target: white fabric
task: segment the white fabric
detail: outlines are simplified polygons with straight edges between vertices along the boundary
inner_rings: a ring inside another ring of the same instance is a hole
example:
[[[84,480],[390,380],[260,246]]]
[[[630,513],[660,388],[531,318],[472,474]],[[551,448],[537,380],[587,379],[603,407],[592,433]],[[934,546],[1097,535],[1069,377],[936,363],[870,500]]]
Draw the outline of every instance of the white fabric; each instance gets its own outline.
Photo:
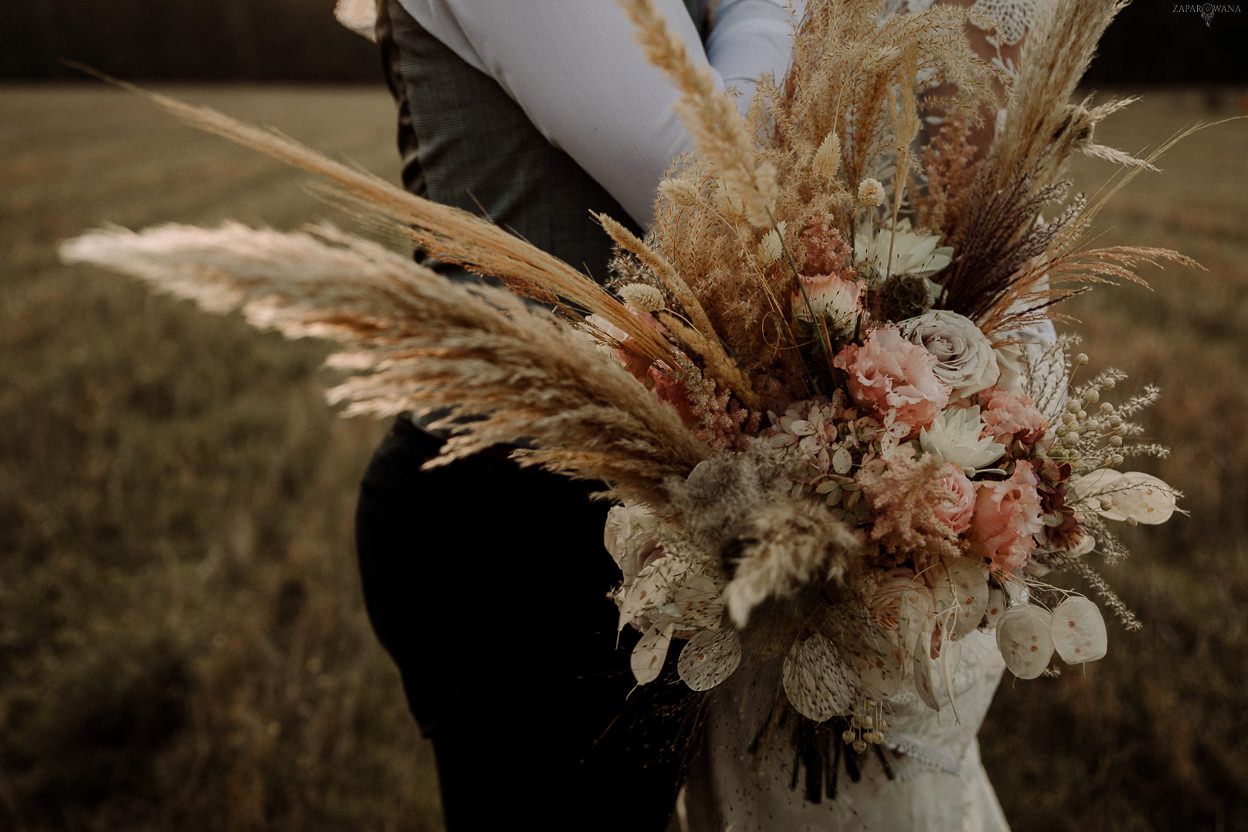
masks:
[[[812,804],[790,786],[795,756],[791,733],[779,728],[752,753],[751,746],[771,712],[779,685],[779,661],[761,669],[753,678],[741,673],[710,694],[704,754],[690,773],[685,795],[685,827],[688,832],[775,832],[902,832],[1008,832],[1008,826],[980,760],[976,736],[1005,667],[991,632],[975,631],[961,639],[961,656],[948,689],[937,688],[941,712],[929,710],[914,693],[904,693],[891,700],[884,746],[906,754],[891,761],[896,779],[889,779],[875,755],[867,755],[859,782],[852,782],[842,767],[836,797]]]
[[[355,33],[374,41],[376,40],[375,30],[377,15],[376,0],[338,0],[334,12],[336,18],[341,24]]]
[[[563,150],[611,193],[637,222],[648,225],[658,184],[673,159],[692,148],[691,138],[671,108],[678,93],[662,73],[648,63],[633,35],[633,26],[614,0],[399,0],[404,8],[423,26],[469,64],[496,80],[550,142]],[[788,71],[794,29],[784,0],[722,0],[705,50],[681,0],[654,0],[657,7],[697,62],[709,62],[717,85],[740,89],[739,106],[744,110],[758,80],[767,72],[778,78]]]

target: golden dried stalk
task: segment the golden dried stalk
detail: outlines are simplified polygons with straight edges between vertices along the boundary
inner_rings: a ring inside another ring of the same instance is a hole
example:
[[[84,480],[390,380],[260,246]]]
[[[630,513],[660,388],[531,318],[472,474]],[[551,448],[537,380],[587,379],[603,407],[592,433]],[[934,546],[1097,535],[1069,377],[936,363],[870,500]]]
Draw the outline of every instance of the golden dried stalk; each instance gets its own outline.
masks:
[[[329,362],[351,375],[329,393],[332,401],[347,403],[346,414],[451,411],[441,424],[454,432],[437,462],[446,462],[501,443],[529,442],[522,462],[605,482],[612,497],[664,505],[668,478],[682,479],[708,452],[676,415],[587,337],[499,288],[461,286],[383,247],[327,227],[291,233],[251,229],[233,223],[214,230],[172,225],[134,233],[120,229],[92,232],[62,245],[63,259],[111,268],[144,280],[158,290],[192,299],[214,313],[240,308],[250,323],[294,337],[328,337],[341,346]]]
[[[761,402],[740,367],[728,356],[700,301],[670,262],[639,239],[620,223],[603,214],[596,214],[596,218],[619,248],[636,256],[676,298],[692,324],[692,333],[687,332],[683,338],[687,346],[696,350],[705,359],[707,372],[734,392],[745,406],[751,408],[758,408]]]
[[[260,151],[293,166],[325,178],[343,191],[342,196],[387,228],[404,235],[435,258],[463,265],[473,272],[533,285],[603,318],[629,335],[638,350],[654,360],[674,361],[672,347],[642,323],[620,302],[587,276],[561,260],[497,226],[465,211],[418,197],[371,174],[329,158],[282,134],[234,119],[208,107],[192,105],[109,78],[105,79],[148,99],[190,125]]]
[[[675,107],[693,138],[698,154],[714,168],[732,195],[741,201],[747,218],[754,226],[770,228],[774,223],[774,209],[777,191],[776,168],[769,162],[760,162],[756,157],[754,141],[732,98],[726,93],[716,92],[709,67],[693,65],[682,41],[672,33],[650,0],[618,0],[637,28],[637,38],[650,62],[668,75],[682,95]]]

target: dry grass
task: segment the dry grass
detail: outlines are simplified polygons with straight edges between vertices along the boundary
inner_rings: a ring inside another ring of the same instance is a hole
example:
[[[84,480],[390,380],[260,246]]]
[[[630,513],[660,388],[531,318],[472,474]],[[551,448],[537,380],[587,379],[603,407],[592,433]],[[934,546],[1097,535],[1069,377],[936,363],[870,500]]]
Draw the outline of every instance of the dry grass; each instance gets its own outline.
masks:
[[[5,278],[0,286],[0,459],[0,829],[437,829],[433,767],[405,711],[397,678],[369,633],[358,592],[350,532],[355,487],[381,426],[335,420],[321,399],[323,348],[256,333],[235,319],[210,318],[109,275],[55,263],[55,242],[106,220],[133,227],[169,221],[212,223],[229,218],[288,229],[327,213],[298,184],[302,179],[263,157],[177,126],[136,98],[93,86],[0,89],[0,243]],[[1111,655],[1082,674],[1004,686],[984,733],[985,756],[1014,829],[1248,829],[1248,668],[1246,503],[1248,385],[1241,364],[1248,358],[1247,122],[1199,133],[1160,162],[1166,174],[1141,177],[1104,213],[1105,243],[1172,246],[1196,257],[1210,270],[1147,274],[1156,290],[1100,290],[1078,303],[1089,355],[1163,387],[1165,399],[1145,421],[1176,453],[1160,471],[1187,494],[1192,516],[1132,537],[1134,557],[1107,575],[1146,624],[1143,633],[1111,632]],[[260,123],[275,124],[320,150],[353,156],[367,168],[396,179],[389,101],[379,89],[175,89],[172,93]],[[1098,139],[1132,151],[1205,117],[1204,96],[1146,93],[1143,101],[1098,128]],[[1080,164],[1079,184],[1092,188],[1109,166]]]
[[[262,157],[177,126],[142,101],[95,85],[1,90],[0,241],[6,278],[0,291],[0,409],[7,424],[0,446],[0,829],[437,829],[439,825],[435,781],[428,752],[407,715],[398,679],[368,629],[359,594],[351,537],[354,491],[381,425],[337,420],[323,402],[322,346],[258,335],[239,320],[209,318],[113,276],[56,264],[54,241],[105,221],[134,226],[172,219],[211,224],[231,216],[287,228],[325,213],[287,169]],[[391,112],[384,90],[180,89],[177,94],[278,126],[392,177]]]
[[[1191,515],[1129,536],[1133,557],[1104,573],[1146,626],[1139,634],[1112,628],[1110,653],[1105,660],[1059,679],[1003,685],[983,733],[986,761],[1016,830],[1248,829],[1248,661],[1248,631],[1243,612],[1248,601],[1248,445],[1243,440],[1248,418],[1248,232],[1243,223],[1248,214],[1248,121],[1208,128],[1184,141],[1160,160],[1161,174],[1145,174],[1120,193],[1098,220],[1106,235],[1098,243],[1172,247],[1197,259],[1208,272],[1170,267],[1143,271],[1154,291],[1132,286],[1099,289],[1067,306],[1078,318],[1092,369],[1111,364],[1130,373],[1129,386],[1154,382],[1162,388],[1163,401],[1142,416],[1150,437],[1173,447],[1172,457],[1149,465],[1186,494]],[[1236,114],[1230,109],[1210,110],[1208,94],[1143,92],[1141,101],[1098,127],[1098,140],[1131,151],[1157,146],[1184,126]],[[1078,186],[1092,194],[1111,166],[1081,160],[1073,172]]]

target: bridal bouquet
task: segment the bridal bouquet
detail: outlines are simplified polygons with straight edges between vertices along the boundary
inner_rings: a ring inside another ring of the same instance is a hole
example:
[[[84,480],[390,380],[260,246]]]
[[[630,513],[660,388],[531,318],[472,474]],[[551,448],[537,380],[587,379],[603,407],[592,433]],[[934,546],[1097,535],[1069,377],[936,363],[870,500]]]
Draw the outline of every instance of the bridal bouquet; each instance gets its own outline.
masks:
[[[231,226],[89,233],[65,245],[66,258],[116,267],[217,311],[239,308],[256,325],[342,343],[331,363],[351,374],[330,396],[350,413],[449,413],[439,423],[452,434],[438,463],[525,438],[520,461],[603,482],[613,506],[604,539],[623,576],[615,596],[621,624],[642,631],[631,662],[638,683],[650,683],[670,660],[690,689],[708,691],[755,661],[783,660],[781,700],[811,721],[850,717],[844,739],[860,749],[881,741],[889,697],[910,688],[933,708],[964,636],[992,629],[1007,667],[1023,679],[1041,675],[1057,657],[1073,665],[1106,653],[1106,629],[1096,602],[1045,582],[1058,569],[1081,573],[1129,628],[1135,621],[1088,562],[1125,555],[1108,522],[1163,523],[1176,509],[1176,491],[1149,474],[1120,470],[1130,455],[1165,450],[1139,441],[1135,415],[1158,397],[1154,389],[1111,402],[1124,374],[1109,369],[1082,379],[1074,340],[1048,338],[1051,306],[1094,282],[1133,277],[1138,264],[1186,259],[1159,248],[1086,248],[1098,206],[1066,195],[1062,166],[1075,151],[1122,163],[1130,176],[1148,164],[1094,142],[1094,126],[1128,101],[1070,103],[1074,88],[1118,3],[1101,1],[1042,5],[1018,62],[981,60],[966,39],[967,11],[946,7],[881,19],[877,2],[810,0],[786,79],[762,86],[746,118],[689,59],[646,0],[625,1],[649,56],[682,91],[681,111],[698,147],[660,186],[654,227],[642,240],[608,217],[599,218],[618,249],[610,288],[478,218],[415,197],[286,139],[177,102],[163,103],[199,124],[327,176],[353,206],[375,212],[432,254],[501,279],[511,290],[452,285],[401,255],[327,227],[287,234]],[[995,139],[978,149],[968,139],[995,121]],[[516,294],[543,300],[554,312],[517,299]]]

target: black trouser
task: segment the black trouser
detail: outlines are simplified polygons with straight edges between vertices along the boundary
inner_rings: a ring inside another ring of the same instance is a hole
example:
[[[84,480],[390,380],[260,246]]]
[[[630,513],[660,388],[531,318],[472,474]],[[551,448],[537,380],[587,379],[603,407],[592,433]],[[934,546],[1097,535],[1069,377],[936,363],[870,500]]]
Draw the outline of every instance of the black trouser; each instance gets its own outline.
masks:
[[[577,483],[536,469],[523,469],[499,455],[477,456],[425,472],[420,466],[435,455],[441,442],[401,417],[378,449],[365,475],[357,515],[357,542],[367,608],[377,634],[398,665],[413,714],[435,747],[447,830],[509,828],[521,819],[533,819],[544,829],[662,830],[672,810],[682,762],[661,751],[680,727],[682,690],[667,677],[635,692],[628,659],[634,635],[626,631],[616,648],[616,610],[606,593],[620,575],[602,545],[606,504],[588,499],[596,484]]]

